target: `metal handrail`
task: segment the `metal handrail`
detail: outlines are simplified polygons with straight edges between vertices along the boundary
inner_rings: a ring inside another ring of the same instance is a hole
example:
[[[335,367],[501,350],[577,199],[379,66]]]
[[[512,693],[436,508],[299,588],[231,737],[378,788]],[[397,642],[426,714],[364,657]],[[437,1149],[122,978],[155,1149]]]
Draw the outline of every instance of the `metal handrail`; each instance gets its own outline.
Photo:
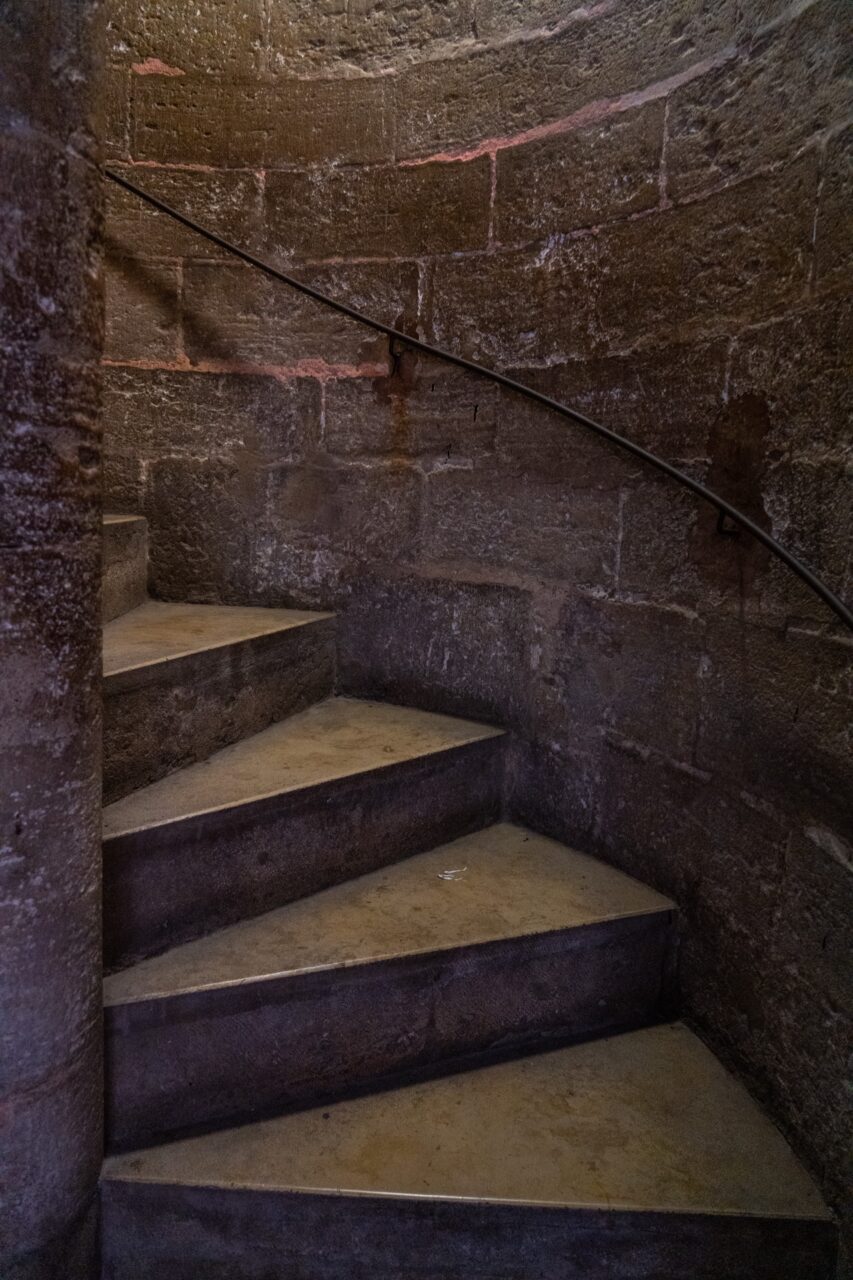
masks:
[[[825,603],[849,629],[853,632],[853,611],[812,571],[773,537],[717,493],[650,451],[576,410],[501,373],[454,353],[432,345],[373,318],[346,304],[279,270],[210,230],[110,169],[104,169],[106,176],[115,183],[227,252],[282,283],[389,338],[393,358],[397,343],[451,363],[519,394],[584,427],[674,479],[714,507],[718,513],[718,528],[724,532],[723,521],[727,518],[749,533],[779,559]]]

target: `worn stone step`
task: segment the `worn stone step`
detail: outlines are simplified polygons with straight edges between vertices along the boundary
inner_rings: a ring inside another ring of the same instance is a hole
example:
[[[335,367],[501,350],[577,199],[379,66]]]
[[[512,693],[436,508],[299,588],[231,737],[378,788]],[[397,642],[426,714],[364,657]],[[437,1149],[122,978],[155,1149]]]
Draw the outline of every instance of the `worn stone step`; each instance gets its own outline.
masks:
[[[674,906],[669,900],[600,862],[515,826],[500,824],[177,948],[108,978],[105,985],[109,1081],[108,1124],[111,1143],[131,1146],[181,1128],[276,1109],[361,1085],[382,1076],[473,1053],[585,1036],[647,1023],[661,1016],[667,985]]]
[[[294,610],[148,602],[104,626],[104,794],[107,804],[248,736],[331,694],[335,677],[335,640],[333,615]]]
[[[450,717],[377,703],[333,698],[105,807],[104,816],[105,939],[107,966],[116,967],[296,899],[489,824],[498,818],[501,800],[503,736],[499,730]]]
[[[103,516],[102,612],[103,621],[107,622],[135,608],[145,600],[147,592],[148,552],[148,539],[147,522],[142,516],[113,514]]]
[[[231,1280],[467,1280],[815,1280],[831,1280],[835,1231],[814,1186],[779,1133],[697,1038],[680,1025],[654,1027],[114,1157],[106,1162],[102,1186],[103,1280],[186,1280],[195,1275],[226,1276]]]

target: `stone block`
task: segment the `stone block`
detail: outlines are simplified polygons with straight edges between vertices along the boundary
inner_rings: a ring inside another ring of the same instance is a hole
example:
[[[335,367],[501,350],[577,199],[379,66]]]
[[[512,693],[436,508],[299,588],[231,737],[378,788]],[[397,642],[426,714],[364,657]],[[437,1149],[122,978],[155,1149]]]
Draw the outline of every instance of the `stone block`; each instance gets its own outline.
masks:
[[[213,362],[291,365],[304,361],[342,362],[346,364],[381,363],[388,358],[388,339],[363,325],[338,315],[332,309],[246,267],[214,263],[188,263],[184,275],[184,348],[193,363]],[[406,330],[415,326],[418,303],[418,275],[415,263],[395,266],[366,264],[301,271],[300,278],[318,289],[365,312],[369,316]]]
[[[722,404],[728,343],[722,340],[713,343],[679,344],[623,354],[566,361],[543,369],[509,369],[510,376],[672,461],[702,457],[707,452],[709,432]],[[575,487],[613,487],[626,483],[630,477],[649,475],[645,464],[599,438],[587,429],[508,392],[502,394],[497,439],[498,453],[514,466],[536,474],[559,476]]]
[[[850,14],[839,0],[818,0],[789,22],[779,25],[725,62],[674,91],[669,98],[666,153],[667,192],[673,199],[681,199],[745,176],[778,161],[786,161],[805,144],[848,114],[851,103],[849,83],[845,81],[845,48]]]
[[[507,754],[506,801],[508,815],[511,819],[587,852],[593,848],[598,823],[600,767],[597,756],[556,742],[548,744],[530,737],[512,737]]]
[[[618,500],[615,495],[567,490],[565,484],[508,473],[505,469],[486,466],[469,470],[443,470],[428,476],[421,553],[427,562],[508,569],[525,578],[557,578],[578,586],[611,586],[614,577],[618,524]]]
[[[420,458],[438,465],[461,465],[489,455],[493,450],[497,421],[497,398],[495,385],[464,371],[409,350],[402,355],[397,375],[378,379],[340,379],[326,384],[322,446],[336,457]]]
[[[697,202],[605,229],[599,238],[601,271],[599,312],[602,329],[614,346],[680,342],[696,336],[715,336],[728,331],[733,324],[768,318],[775,310],[803,299],[807,281],[817,179],[815,157],[809,154],[773,176],[753,178]]]
[[[849,297],[853,288],[853,216],[850,209],[853,204],[853,128],[846,128],[829,141],[824,159],[815,233],[815,288],[819,295],[836,294],[843,298]]]
[[[487,138],[505,138],[570,115],[592,101],[630,93],[680,72],[727,45],[734,29],[735,7],[731,0],[669,3],[664,0],[640,0],[632,5],[583,10],[555,34],[528,40],[503,42],[456,57],[421,62],[402,70],[397,77],[397,149],[400,156],[422,155],[477,144]]]
[[[259,466],[241,467],[237,461],[166,456],[151,463],[143,513],[149,522],[150,544],[149,581],[153,595],[166,599],[183,599],[197,602],[239,600],[242,585],[251,579],[252,555],[257,526],[264,510],[265,476]]]
[[[770,463],[805,450],[840,456],[849,438],[849,385],[853,364],[853,305],[844,301],[808,309],[770,324],[742,332],[735,341],[729,384],[730,399],[753,397],[765,404],[768,422],[765,452]]]
[[[318,383],[310,378],[282,381],[271,376],[244,374],[214,374],[183,371],[124,369],[106,369],[103,414],[108,439],[136,457],[152,461],[164,455],[226,458],[248,467],[254,461],[259,465],[297,460],[302,455],[319,422],[320,396]]]
[[[280,0],[270,10],[269,47],[270,68],[277,72],[305,73],[306,66],[320,71],[331,70],[338,75],[342,65],[349,69],[382,69],[411,59],[414,53],[425,57],[433,46],[467,37],[471,32],[475,0],[442,0],[438,3],[421,0],[319,0]]]
[[[497,584],[400,575],[362,575],[355,578],[341,611],[340,676],[342,690],[360,697],[371,697],[508,725],[518,721],[526,702],[526,675],[531,664],[529,627],[531,600],[529,592]]]
[[[161,200],[248,251],[260,254],[263,248],[260,182],[257,174],[241,171],[206,172],[180,169],[114,167],[118,173]],[[109,182],[106,186],[106,243],[109,251],[122,257],[217,258],[227,255],[212,243],[147,205],[137,196]]]
[[[406,465],[333,466],[311,465],[278,468],[270,474],[265,526],[271,565],[286,576],[292,549],[309,551],[314,556],[330,551],[356,563],[372,560],[390,562],[412,554],[421,499],[421,476]]]
[[[597,243],[591,236],[536,255],[522,250],[441,260],[434,265],[428,287],[429,340],[455,353],[496,366],[532,364],[560,357],[576,358],[588,354],[595,344],[595,294],[598,276]]]
[[[777,931],[777,952],[785,966],[798,973],[823,993],[830,1004],[839,1009],[853,1010],[853,974],[849,961],[853,945],[853,847],[843,833],[836,834],[815,821],[803,830],[792,830],[785,858],[785,876],[778,910],[783,927]]]
[[[412,257],[487,247],[491,177],[488,156],[464,163],[439,163],[398,167],[346,166],[318,172],[278,172],[269,175],[266,186],[267,227],[276,251],[300,259],[371,256],[384,257]]]
[[[495,206],[495,237],[500,244],[522,244],[622,217],[655,206],[660,198],[659,175],[663,137],[664,103],[659,100],[541,140],[508,147],[498,152]]]
[[[393,152],[392,120],[386,99],[386,85],[382,79],[284,80],[273,83],[248,79],[224,81],[210,76],[162,77],[138,77],[135,87],[133,153],[137,159],[167,163],[191,163],[226,168],[252,169],[327,163],[369,163],[392,159]]]
[[[822,579],[830,589],[843,597],[848,593],[849,561],[848,533],[853,525],[853,460],[848,453],[816,459],[780,459],[767,464],[763,483],[764,501],[774,536]],[[800,620],[813,619],[819,623],[829,622],[834,616],[806,585],[800,582],[784,564],[768,554],[766,577],[762,583],[765,607],[787,612]]]
[[[99,71],[99,90],[95,107],[95,119],[102,142],[104,159],[108,162],[128,160],[130,153],[131,103],[131,72],[127,66],[107,66]]]
[[[853,720],[850,645],[844,638],[825,637],[791,627],[786,630],[719,616],[708,628],[701,686],[701,724],[697,744],[697,763],[783,809],[795,806],[800,814],[820,815],[821,822],[840,832],[849,829],[852,816],[849,784],[849,726]]]
[[[179,270],[175,264],[129,257],[121,258],[110,257],[107,261],[105,275],[105,331],[104,354],[108,359],[119,360],[141,359],[165,363],[174,362],[179,355],[180,337]]]
[[[678,612],[640,603],[620,603],[574,595],[562,609],[549,679],[537,691],[533,710],[538,738],[594,751],[596,742],[612,734],[644,751],[654,750],[673,760],[690,764],[694,758],[700,711],[700,665],[703,652],[703,624]]]
[[[159,79],[158,64],[172,75],[199,72],[234,75],[249,74],[259,69],[263,29],[263,0],[208,0],[202,10],[193,10],[184,5],[137,3],[133,0],[111,0],[107,25],[107,46],[109,59],[114,63],[150,66],[146,78]]]

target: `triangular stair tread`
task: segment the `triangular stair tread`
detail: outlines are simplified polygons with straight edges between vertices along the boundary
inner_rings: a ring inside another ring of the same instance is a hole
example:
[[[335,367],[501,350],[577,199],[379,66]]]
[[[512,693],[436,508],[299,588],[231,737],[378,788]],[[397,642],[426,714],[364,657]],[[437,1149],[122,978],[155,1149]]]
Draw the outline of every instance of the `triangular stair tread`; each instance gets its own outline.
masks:
[[[296,610],[158,602],[149,601],[105,624],[103,631],[103,665],[105,678],[127,671],[154,666],[208,650],[221,648],[328,619],[331,614]]]
[[[499,824],[269,912],[142,962],[105,980],[105,1002],[108,1006],[294,974],[369,963],[561,931],[639,915],[668,914],[676,909],[671,901],[615,869],[554,841],[509,824]]]
[[[130,524],[134,523],[145,524],[146,522],[145,517],[133,514],[117,513],[104,513],[102,517],[102,522],[104,526],[113,526],[121,524]]]
[[[460,719],[388,704],[333,697],[235,745],[223,749],[205,761],[179,771],[104,808],[104,836],[108,838],[250,803],[361,774],[370,773],[500,736],[500,730]]]
[[[431,1198],[605,1209],[829,1220],[818,1192],[777,1130],[699,1040],[681,1024],[649,1028],[114,1157],[105,1164],[106,1179],[183,1185]]]

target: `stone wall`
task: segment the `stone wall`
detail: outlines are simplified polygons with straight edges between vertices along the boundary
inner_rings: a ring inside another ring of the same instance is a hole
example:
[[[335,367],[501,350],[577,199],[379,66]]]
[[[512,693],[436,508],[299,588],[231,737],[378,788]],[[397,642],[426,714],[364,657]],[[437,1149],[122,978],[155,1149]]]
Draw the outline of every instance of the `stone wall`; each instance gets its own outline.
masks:
[[[820,604],[759,546],[717,534],[714,515],[672,484],[574,428],[476,379],[408,352],[390,365],[385,341],[262,278],[116,191],[111,198],[107,362],[110,501],[152,522],[154,589],[165,597],[335,606],[341,613],[346,688],[502,721],[515,731],[511,811],[540,829],[573,840],[677,897],[684,915],[681,986],[689,1015],[780,1120],[837,1205],[850,1129],[845,1084],[850,1025],[851,816],[849,754],[851,644]],[[408,331],[503,369],[601,419],[716,487],[850,597],[850,501],[843,362],[850,347],[848,101],[842,77],[846,0],[605,0],[577,9],[563,0],[220,0],[189,20],[164,0],[111,0],[109,91],[113,163],[122,173],[302,278]]]
[[[99,251],[101,186],[86,98],[96,37],[96,5],[75,0],[8,0],[0,5],[0,668],[0,1200],[0,1272],[5,1280],[75,1280],[95,1274],[95,1191],[101,1156],[100,885],[100,437],[97,416],[101,322]]]

